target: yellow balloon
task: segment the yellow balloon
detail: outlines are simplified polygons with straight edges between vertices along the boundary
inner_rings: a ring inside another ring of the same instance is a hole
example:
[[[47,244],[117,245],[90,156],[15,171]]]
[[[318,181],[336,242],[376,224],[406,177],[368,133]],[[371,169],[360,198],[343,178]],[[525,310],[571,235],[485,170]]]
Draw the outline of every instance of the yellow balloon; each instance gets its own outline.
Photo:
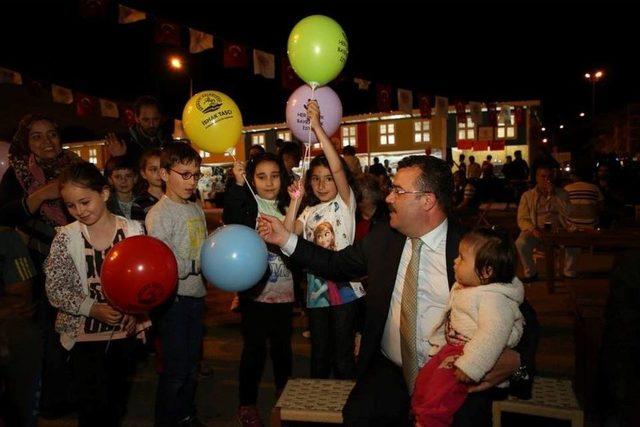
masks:
[[[222,154],[235,146],[239,141],[243,125],[241,114],[237,105],[229,96],[217,91],[203,91],[193,96],[187,103],[183,111],[182,122],[183,128],[189,139],[201,149],[213,154]]]

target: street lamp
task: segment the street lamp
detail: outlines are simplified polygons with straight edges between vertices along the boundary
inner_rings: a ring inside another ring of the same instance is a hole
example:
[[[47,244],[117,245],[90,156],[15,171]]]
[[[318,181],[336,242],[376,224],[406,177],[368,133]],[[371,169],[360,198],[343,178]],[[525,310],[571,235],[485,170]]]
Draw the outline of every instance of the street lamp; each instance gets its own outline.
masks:
[[[604,72],[601,70],[596,70],[590,73],[585,73],[585,76],[584,74],[586,80],[592,83],[592,117],[595,117],[595,86],[597,82],[601,80],[604,76]]]
[[[169,57],[169,65],[171,69],[177,72],[181,72],[181,71],[185,70],[185,64],[183,58],[174,55],[174,56]],[[189,78],[189,100],[193,95],[193,80],[190,74],[186,70],[185,73]]]

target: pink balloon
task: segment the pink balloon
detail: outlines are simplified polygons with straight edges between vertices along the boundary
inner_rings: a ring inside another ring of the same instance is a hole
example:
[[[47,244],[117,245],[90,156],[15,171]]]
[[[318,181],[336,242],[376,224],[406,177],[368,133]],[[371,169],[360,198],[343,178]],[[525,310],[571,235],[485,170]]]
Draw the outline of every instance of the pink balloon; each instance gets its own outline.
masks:
[[[294,91],[287,102],[286,111],[286,121],[294,136],[299,140],[305,143],[308,141],[309,125],[309,121],[307,117],[306,106],[311,98],[312,92],[311,86],[303,85]],[[342,116],[342,105],[338,95],[329,87],[323,86],[316,89],[314,96],[319,106],[321,114],[321,124],[326,134],[330,137],[339,129]],[[313,131],[311,133],[311,143],[316,143],[318,141]]]
[[[8,156],[10,145],[9,143],[4,142],[0,142],[0,180],[1,180],[5,172],[9,167],[9,161]]]

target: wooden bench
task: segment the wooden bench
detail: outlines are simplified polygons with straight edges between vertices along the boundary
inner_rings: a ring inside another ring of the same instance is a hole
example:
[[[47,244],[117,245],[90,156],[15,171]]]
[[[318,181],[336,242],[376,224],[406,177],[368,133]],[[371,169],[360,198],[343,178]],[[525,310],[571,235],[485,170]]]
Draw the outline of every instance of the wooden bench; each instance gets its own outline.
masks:
[[[521,400],[513,397],[500,401],[493,402],[493,427],[500,427],[502,413],[506,412],[531,415],[571,421],[571,427],[582,427],[584,415],[579,406],[572,388],[570,380],[537,377],[534,381],[532,396],[531,400]]]
[[[281,426],[283,421],[310,422],[343,424],[342,410],[351,391],[355,385],[355,381],[345,380],[303,379],[290,379],[287,383],[283,392],[272,411],[271,420],[272,426],[277,427]]]

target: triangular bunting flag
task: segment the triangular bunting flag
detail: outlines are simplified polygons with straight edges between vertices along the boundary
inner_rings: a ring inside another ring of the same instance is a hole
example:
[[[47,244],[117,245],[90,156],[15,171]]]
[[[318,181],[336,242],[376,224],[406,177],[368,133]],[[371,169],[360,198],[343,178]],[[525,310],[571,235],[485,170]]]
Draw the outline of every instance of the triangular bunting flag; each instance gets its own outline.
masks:
[[[53,84],[51,86],[52,101],[56,103],[68,104],[72,104],[74,99],[73,93],[70,89]]]
[[[174,46],[180,46],[180,26],[178,25],[164,20],[158,19],[155,26],[154,41],[158,44],[162,44]]]
[[[398,107],[399,110],[409,113],[412,113],[413,107],[413,94],[411,90],[401,89],[397,89]]]
[[[369,90],[369,86],[371,85],[371,81],[360,78],[354,78],[353,80],[356,85],[357,85],[359,90],[363,90],[364,91]]]
[[[0,83],[7,83],[17,85],[22,85],[22,77],[20,73],[4,68],[0,67]]]
[[[432,115],[432,110],[431,103],[429,99],[429,96],[425,94],[420,94],[419,97],[419,106],[421,118],[430,119]]]
[[[146,13],[144,12],[121,5],[119,5],[119,16],[118,20],[119,24],[129,24],[137,22],[146,19]]]
[[[392,107],[391,102],[391,98],[392,86],[387,84],[376,84],[376,95],[377,107],[380,112],[391,111]]]
[[[134,110],[130,106],[124,105],[119,105],[120,119],[126,127],[130,127],[134,126],[136,122],[135,118],[135,114]]]
[[[240,44],[224,41],[224,49],[223,62],[225,68],[244,68],[248,67],[248,55],[246,50],[244,46]]]
[[[284,88],[290,91],[294,90],[301,86],[303,82],[299,79],[289,62],[288,57],[284,55],[281,60],[281,67],[280,71],[281,75],[281,83]]]
[[[206,50],[214,48],[213,39],[213,35],[193,29],[189,28],[190,36],[190,43],[189,52],[193,54],[202,52]]]
[[[118,118],[119,114],[117,104],[111,101],[101,98],[99,101],[100,105],[101,115],[104,117],[114,118]]]
[[[85,117],[93,115],[96,113],[97,103],[95,98],[85,94],[77,93],[76,100],[76,114],[81,117]]]
[[[254,75],[261,75],[266,78],[271,79],[275,79],[275,55],[256,49],[253,50],[253,55]]]

